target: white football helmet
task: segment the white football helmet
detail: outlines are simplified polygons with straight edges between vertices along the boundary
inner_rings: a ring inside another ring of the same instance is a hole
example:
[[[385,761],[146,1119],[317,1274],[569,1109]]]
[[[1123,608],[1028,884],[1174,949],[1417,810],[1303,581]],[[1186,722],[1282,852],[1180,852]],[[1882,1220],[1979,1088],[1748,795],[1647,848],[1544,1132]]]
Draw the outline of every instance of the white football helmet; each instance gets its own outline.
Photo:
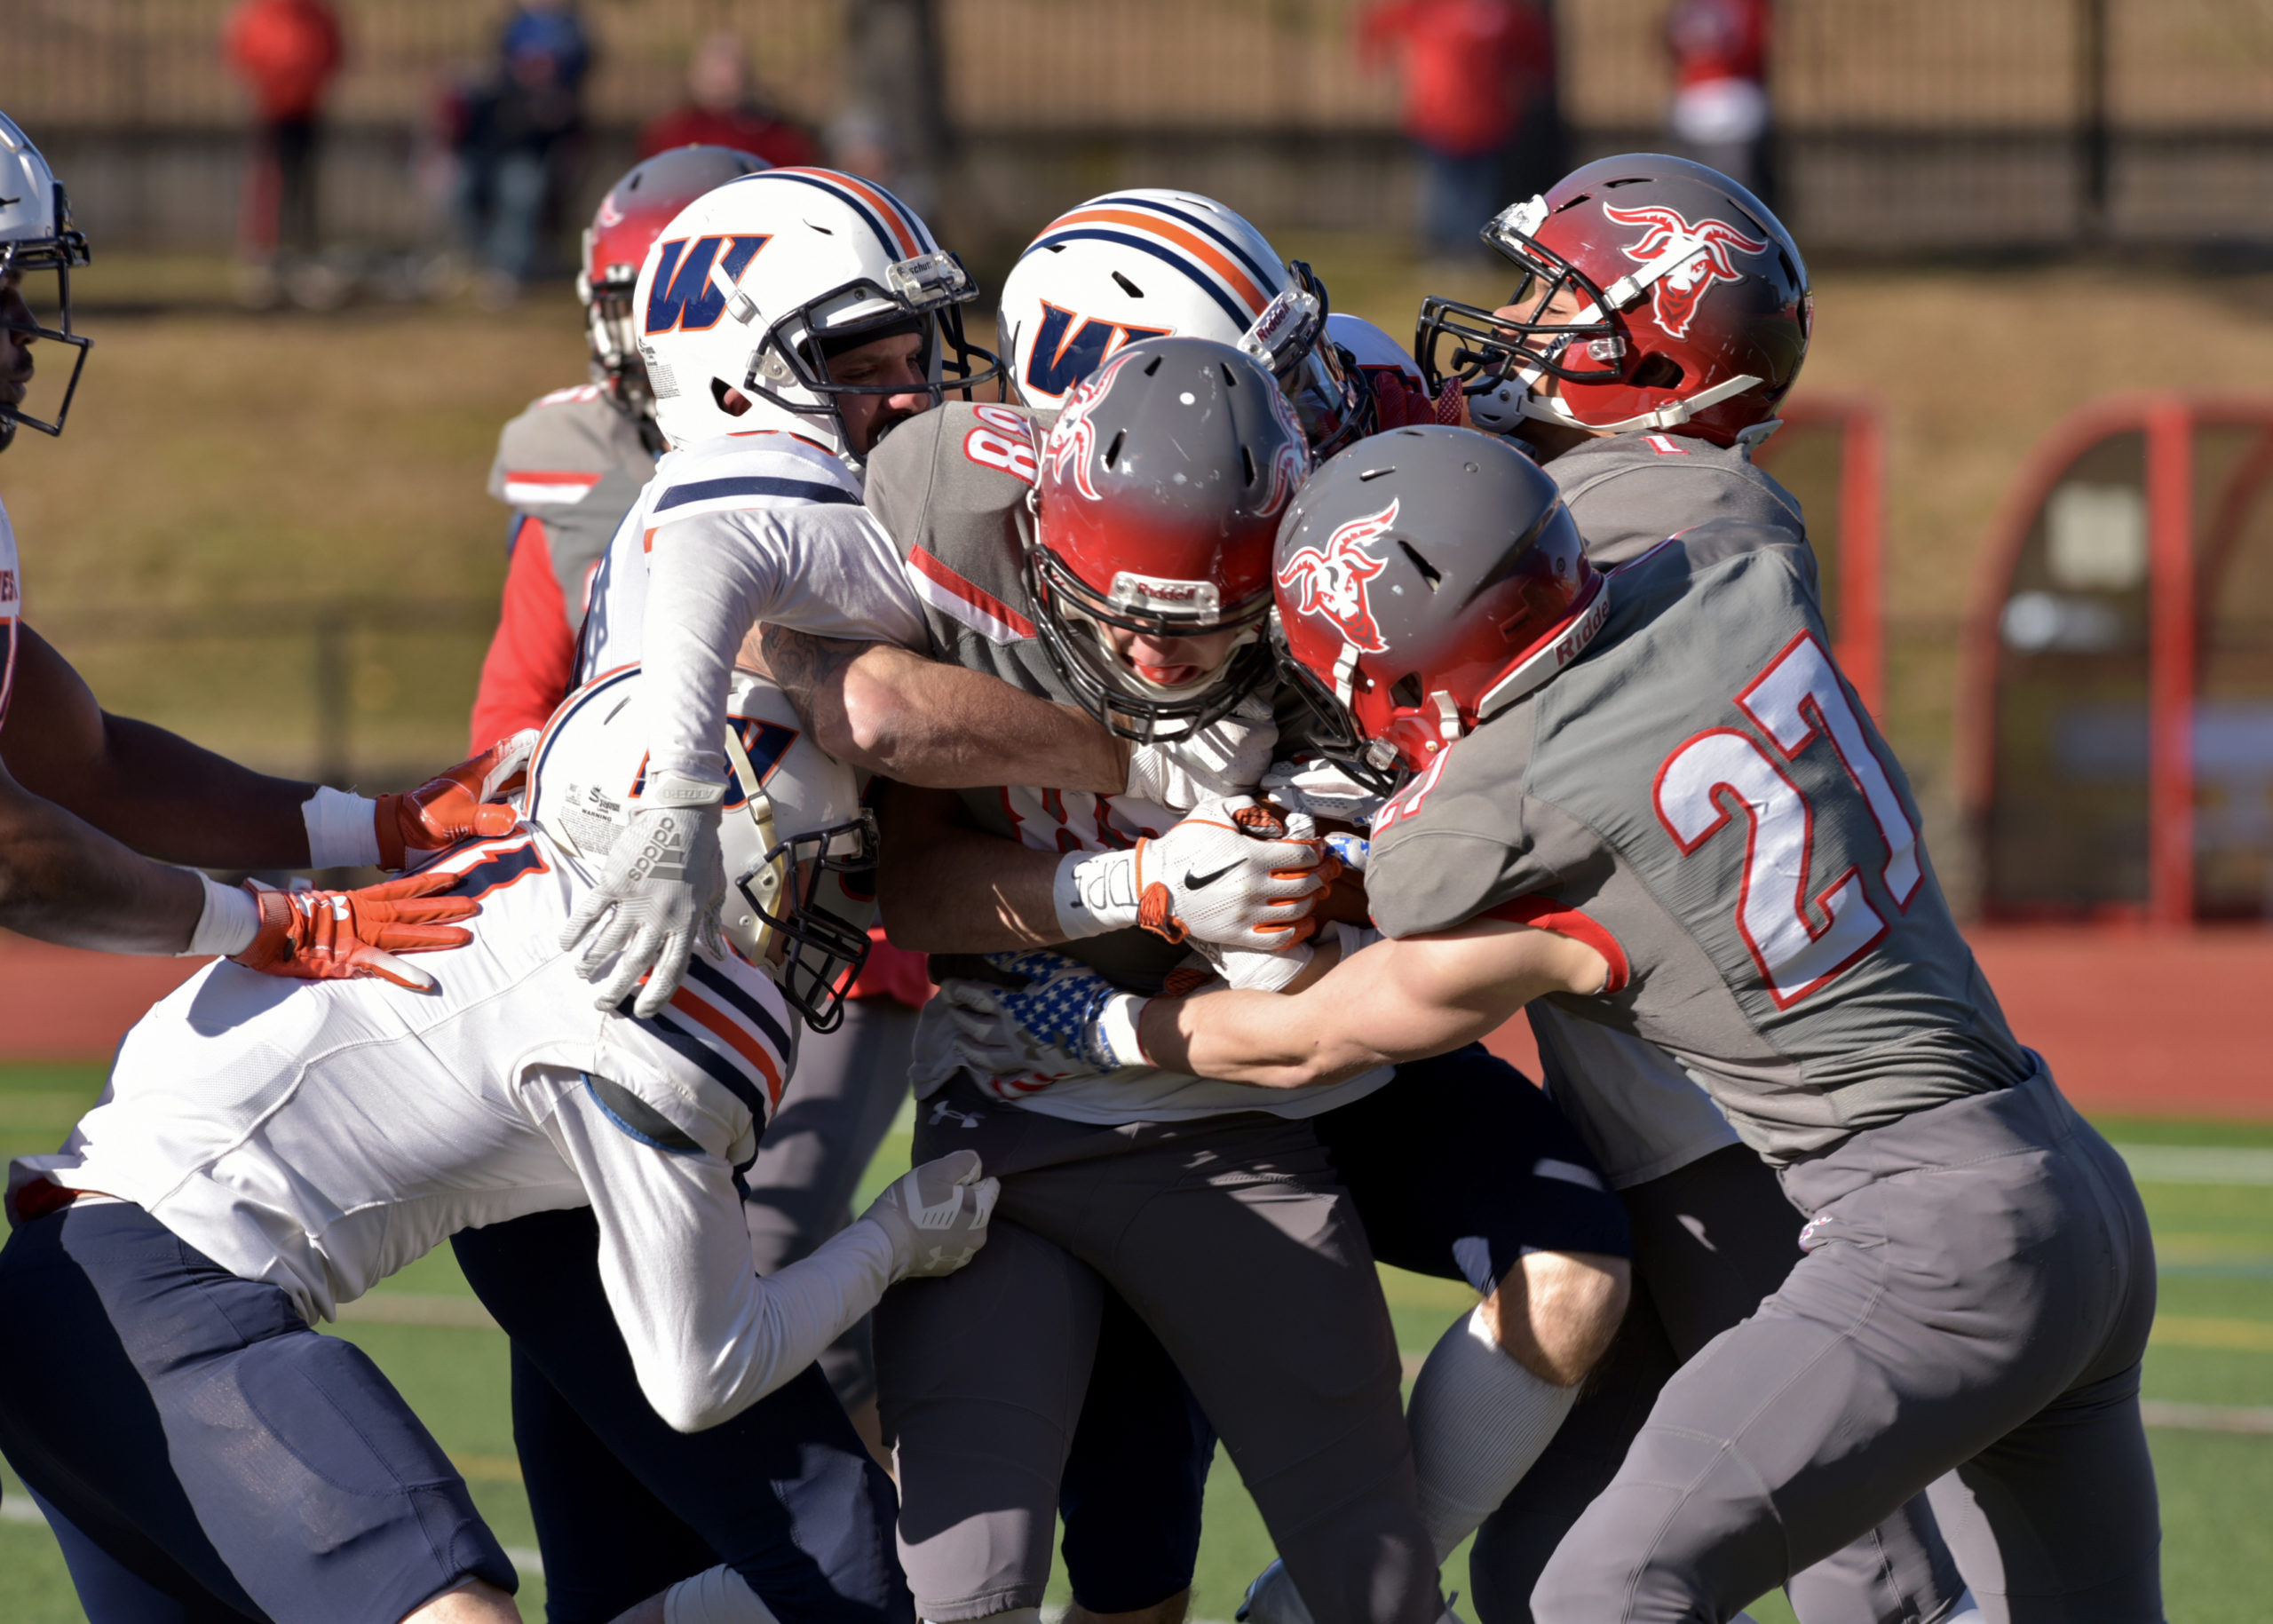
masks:
[[[52,418],[46,420],[0,400],[0,450],[8,447],[20,423],[52,436],[61,433],[91,341],[72,331],[69,271],[91,262],[85,236],[72,228],[65,190],[36,147],[11,119],[0,113],[0,279],[52,271],[57,278],[57,328],[18,318],[8,325],[34,335],[37,340],[65,345],[76,352],[71,371]]]
[[[641,266],[632,300],[638,349],[648,372],[658,425],[675,447],[763,428],[792,431],[854,461],[836,400],[843,394],[905,393],[899,385],[846,384],[830,379],[829,353],[899,331],[923,334],[932,404],[999,376],[995,357],[966,343],[960,307],[978,297],[978,287],[957,257],[942,250],[920,218],[880,186],[836,170],[795,167],[764,170],[716,187],[690,204],[665,226]],[[721,398],[729,387],[748,396],[752,408],[740,416],[727,412]]]
[[[1273,371],[1295,409],[1316,455],[1322,458],[1366,431],[1360,421],[1371,401],[1352,385],[1331,342],[1323,342],[1327,310],[1326,289],[1304,263],[1285,264],[1255,226],[1221,203],[1199,194],[1160,189],[1132,189],[1093,198],[1050,223],[1026,250],[1004,281],[997,328],[1016,385],[1026,404],[1041,409],[1062,408],[1073,390],[1126,344],[1164,335],[1203,338],[1245,349]]]
[[[719,915],[722,931],[733,952],[771,972],[787,1001],[815,1031],[831,1031],[841,1022],[843,994],[868,953],[867,917],[852,917],[850,899],[874,895],[860,876],[875,863],[875,822],[862,804],[852,771],[807,739],[788,700],[769,678],[737,669],[729,684],[725,746],[730,774],[719,833],[728,885]],[[629,820],[646,769],[646,734],[636,700],[639,669],[636,664],[603,675],[571,694],[550,717],[531,758],[526,818],[598,871]]]

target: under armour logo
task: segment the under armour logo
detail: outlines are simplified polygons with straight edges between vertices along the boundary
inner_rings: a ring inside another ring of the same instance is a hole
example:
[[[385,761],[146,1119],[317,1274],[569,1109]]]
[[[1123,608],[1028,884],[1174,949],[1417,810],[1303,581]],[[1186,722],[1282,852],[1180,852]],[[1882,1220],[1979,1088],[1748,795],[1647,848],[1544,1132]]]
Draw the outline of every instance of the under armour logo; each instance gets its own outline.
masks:
[[[981,1113],[968,1113],[954,1108],[944,1099],[934,1101],[929,1122],[933,1126],[940,1125],[950,1117],[959,1121],[967,1129],[978,1127],[981,1119]]]

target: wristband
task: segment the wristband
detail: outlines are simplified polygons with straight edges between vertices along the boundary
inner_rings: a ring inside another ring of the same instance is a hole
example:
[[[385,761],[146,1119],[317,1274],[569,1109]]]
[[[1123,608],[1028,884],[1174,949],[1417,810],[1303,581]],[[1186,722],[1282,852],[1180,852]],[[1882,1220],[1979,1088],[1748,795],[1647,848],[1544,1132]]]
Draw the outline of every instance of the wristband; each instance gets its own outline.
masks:
[[[675,772],[651,772],[638,798],[643,805],[653,807],[714,806],[723,804],[726,786],[722,780],[707,780]]]
[[[230,956],[246,950],[257,937],[261,923],[258,905],[251,893],[241,886],[223,886],[206,875],[196,873],[204,888],[204,902],[201,915],[186,947],[173,956]]]
[[[1121,992],[1109,998],[1097,1018],[1097,1034],[1113,1065],[1117,1068],[1152,1066],[1144,1050],[1137,1026],[1151,999]]]
[[[1065,940],[1075,940],[1134,926],[1137,923],[1136,857],[1134,850],[1105,852],[1073,852],[1061,859],[1053,884],[1053,899],[1058,925]]]
[[[310,867],[319,869],[378,866],[381,857],[376,823],[376,802],[367,796],[321,786],[302,805],[308,842]]]
[[[1369,926],[1362,926],[1345,922],[1332,922],[1329,927],[1339,947],[1339,962],[1344,962],[1370,945],[1383,939],[1382,932]]]

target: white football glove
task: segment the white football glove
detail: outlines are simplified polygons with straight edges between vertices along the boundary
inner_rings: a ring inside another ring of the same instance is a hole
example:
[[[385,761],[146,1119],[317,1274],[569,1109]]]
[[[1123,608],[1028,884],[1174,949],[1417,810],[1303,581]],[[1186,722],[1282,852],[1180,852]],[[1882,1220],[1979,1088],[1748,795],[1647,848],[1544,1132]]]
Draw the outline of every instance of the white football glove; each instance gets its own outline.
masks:
[[[587,942],[577,969],[587,980],[598,980],[612,957],[616,964],[595,1000],[599,1009],[613,1010],[638,986],[637,1014],[652,1018],[669,1002],[696,945],[716,961],[726,956],[717,915],[726,885],[718,834],[723,786],[704,786],[672,774],[655,774],[608,853],[606,867],[598,883],[578,902],[559,940],[564,951]],[[668,797],[704,789],[713,791],[709,804]]]
[[[1273,764],[1260,780],[1259,791],[1279,804],[1324,820],[1367,827],[1386,798],[1355,780],[1338,764],[1322,758],[1299,762],[1283,761]]]
[[[1308,942],[1284,950],[1266,950],[1211,943],[1194,939],[1187,944],[1220,979],[1234,989],[1279,992],[1287,987],[1311,963],[1316,949]]]
[[[891,1240],[894,1252],[893,1280],[949,1274],[966,1264],[986,1242],[988,1222],[1000,1191],[999,1179],[982,1176],[982,1162],[977,1152],[963,1148],[918,1166],[889,1186],[861,1216],[877,1224]]]
[[[1239,795],[1250,789],[1271,763],[1279,735],[1268,697],[1252,694],[1224,717],[1191,733],[1136,747],[1131,750],[1127,796],[1174,810],[1191,810],[1208,798]]]
[[[1081,961],[1046,949],[986,955],[988,963],[1025,983],[1018,986],[953,977],[941,986],[939,995],[956,1030],[955,1051],[976,1081],[999,1097],[1014,1098],[1041,1091],[1053,1083],[1146,1064],[1136,1038],[1136,1019],[1145,1000],[1121,991]]]
[[[1059,926],[1069,941],[1137,925],[1178,945],[1189,938],[1268,951],[1285,951],[1302,941],[1316,929],[1310,912],[1341,871],[1341,863],[1326,851],[1306,813],[1282,814],[1247,796],[1203,802],[1164,835],[1141,840],[1129,852],[1067,854],[1058,867],[1054,898]]]

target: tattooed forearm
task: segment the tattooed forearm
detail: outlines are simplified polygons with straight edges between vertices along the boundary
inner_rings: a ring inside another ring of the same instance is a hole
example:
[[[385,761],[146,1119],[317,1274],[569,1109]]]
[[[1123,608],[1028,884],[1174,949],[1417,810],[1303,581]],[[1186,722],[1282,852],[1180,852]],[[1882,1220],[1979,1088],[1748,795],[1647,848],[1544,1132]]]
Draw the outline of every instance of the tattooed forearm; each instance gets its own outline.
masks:
[[[823,638],[775,625],[756,627],[743,646],[741,660],[768,673],[780,687],[809,731],[824,735],[841,725],[844,715],[843,687],[846,673],[863,653],[875,644]]]

